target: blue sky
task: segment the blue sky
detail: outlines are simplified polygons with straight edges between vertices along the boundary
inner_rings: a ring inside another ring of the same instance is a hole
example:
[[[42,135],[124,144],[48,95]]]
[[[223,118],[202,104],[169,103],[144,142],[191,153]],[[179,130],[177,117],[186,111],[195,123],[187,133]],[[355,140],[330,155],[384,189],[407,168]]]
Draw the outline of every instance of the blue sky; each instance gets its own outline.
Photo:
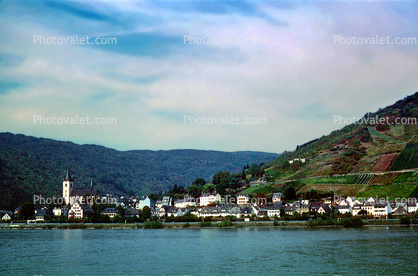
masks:
[[[347,45],[334,43],[334,37],[390,37],[392,42],[397,37],[418,37],[418,3],[414,1],[345,2],[317,1],[129,1],[61,1],[1,0],[0,8],[0,131],[75,142],[81,144],[97,144],[121,150],[142,149],[182,149],[186,148],[229,151],[246,150],[277,152],[295,149],[297,145],[327,134],[343,125],[333,123],[334,115],[358,117],[391,104],[418,90],[418,45]],[[116,37],[117,45],[46,45],[34,44],[34,36],[51,37]],[[34,115],[46,118],[95,117],[116,118],[117,125],[60,125],[34,124]],[[215,118],[233,117],[248,118],[265,118],[266,124],[244,125],[198,124],[184,124],[184,116]],[[220,38],[231,37],[263,40],[267,43],[241,44],[184,44],[184,36]]]

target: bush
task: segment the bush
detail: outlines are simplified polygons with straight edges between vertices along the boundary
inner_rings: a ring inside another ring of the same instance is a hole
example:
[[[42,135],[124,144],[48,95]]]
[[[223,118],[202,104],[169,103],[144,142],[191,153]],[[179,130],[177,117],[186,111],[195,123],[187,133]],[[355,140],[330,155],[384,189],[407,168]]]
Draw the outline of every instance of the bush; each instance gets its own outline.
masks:
[[[280,226],[280,225],[279,221],[275,220],[274,219],[273,225],[276,226]]]
[[[183,224],[182,228],[183,226],[183,228],[187,228],[191,226],[188,221],[187,223]]]
[[[228,219],[226,220],[224,220],[217,226],[222,227],[228,227],[232,226],[232,222]]]
[[[400,224],[404,224],[407,225],[411,224],[411,219],[408,217],[401,217],[400,220]]]
[[[362,219],[358,217],[346,217],[341,220],[341,224],[345,227],[361,227],[364,223]]]
[[[212,225],[213,224],[209,221],[203,221],[205,222],[200,222],[200,227],[211,227]]]
[[[71,224],[70,226],[69,224],[69,229],[85,229],[88,227],[84,224]]]
[[[143,224],[143,228],[146,229],[158,229],[163,228],[163,224],[159,221],[158,220],[156,221],[152,221],[146,222]]]

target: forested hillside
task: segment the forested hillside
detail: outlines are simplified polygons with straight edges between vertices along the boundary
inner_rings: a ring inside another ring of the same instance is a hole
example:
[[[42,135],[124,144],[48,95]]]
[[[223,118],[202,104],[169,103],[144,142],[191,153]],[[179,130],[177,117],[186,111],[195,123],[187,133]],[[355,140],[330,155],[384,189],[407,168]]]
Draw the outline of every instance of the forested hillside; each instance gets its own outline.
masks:
[[[41,194],[45,196],[60,196],[62,192],[62,180],[65,168],[70,167],[75,181],[76,188],[83,188],[89,185],[91,178],[95,188],[100,191],[117,195],[144,195],[154,192],[167,190],[175,184],[186,186],[190,185],[196,178],[201,177],[208,179],[214,174],[220,171],[240,172],[244,165],[255,163],[257,164],[274,160],[279,154],[256,152],[238,152],[234,153],[217,151],[187,150],[154,151],[146,150],[120,151],[95,145],[78,145],[71,142],[65,142],[8,133],[0,133],[0,209],[10,209],[25,201],[30,200],[33,194]]]

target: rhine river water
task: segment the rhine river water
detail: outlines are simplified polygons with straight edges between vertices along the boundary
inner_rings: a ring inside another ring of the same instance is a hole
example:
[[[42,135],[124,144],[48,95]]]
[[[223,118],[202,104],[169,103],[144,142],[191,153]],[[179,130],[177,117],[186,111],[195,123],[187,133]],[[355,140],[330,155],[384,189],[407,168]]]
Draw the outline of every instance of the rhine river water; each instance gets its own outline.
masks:
[[[418,229],[406,227],[370,227],[359,229],[258,228],[257,227],[233,229],[160,229],[104,230],[57,229],[45,230],[0,230],[0,275],[169,275],[399,275],[418,275]]]

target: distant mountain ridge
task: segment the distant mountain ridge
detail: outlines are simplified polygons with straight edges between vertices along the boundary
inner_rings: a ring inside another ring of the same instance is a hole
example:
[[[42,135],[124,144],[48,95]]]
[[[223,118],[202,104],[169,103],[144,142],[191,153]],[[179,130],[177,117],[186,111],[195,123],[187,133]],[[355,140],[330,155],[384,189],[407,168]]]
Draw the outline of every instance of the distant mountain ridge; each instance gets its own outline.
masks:
[[[77,189],[87,187],[92,179],[94,188],[102,192],[120,195],[144,195],[154,192],[167,190],[175,184],[187,186],[198,177],[202,177],[207,180],[217,172],[225,170],[233,172],[240,172],[245,165],[254,163],[259,164],[274,160],[280,154],[248,151],[234,152],[208,151],[202,150],[161,150],[157,151],[141,150],[119,151],[96,145],[79,145],[74,143],[9,133],[0,133],[0,209],[10,209],[24,201],[31,200],[32,194],[41,194],[45,196],[59,196],[62,192],[62,179],[67,166],[71,168],[72,174],[75,179],[75,185]]]

